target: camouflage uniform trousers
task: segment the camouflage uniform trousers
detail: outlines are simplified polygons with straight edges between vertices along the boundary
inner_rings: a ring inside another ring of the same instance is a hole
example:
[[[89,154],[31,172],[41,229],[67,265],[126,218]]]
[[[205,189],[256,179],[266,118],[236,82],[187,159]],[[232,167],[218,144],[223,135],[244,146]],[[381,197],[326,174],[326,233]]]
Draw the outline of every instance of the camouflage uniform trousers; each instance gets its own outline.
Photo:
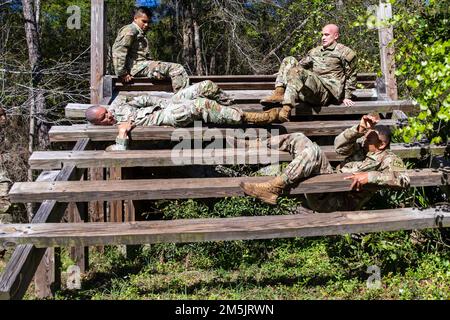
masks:
[[[157,61],[151,61],[145,61],[137,62],[132,71],[132,75],[138,77],[148,77],[154,79],[165,79],[170,78],[172,81],[172,85],[174,92],[176,92],[189,86],[189,78],[187,72],[181,64],[167,62]]]
[[[222,105],[232,105],[234,102],[232,98],[217,85],[217,84],[210,80],[204,80],[181,90],[174,94],[170,100],[176,103],[180,102],[184,100],[193,100],[197,98],[202,97],[219,102]]]
[[[205,98],[198,98],[194,100],[189,100],[178,103],[171,103],[164,108],[153,111],[148,117],[145,125],[170,126],[177,127],[185,127],[190,125],[195,121],[202,121],[206,123],[223,124],[233,125],[242,123],[243,113],[241,109],[222,105],[216,101]]]
[[[275,84],[275,87],[286,87],[283,104],[294,106],[296,99],[314,105],[324,106],[330,103],[333,98],[332,94],[329,91],[323,84],[318,76],[314,73],[303,68],[299,61],[293,57],[287,57],[282,61]]]
[[[324,174],[331,174],[335,172],[321,148],[302,133],[292,133],[273,137],[267,140],[267,148],[276,149],[289,152],[294,158],[283,171],[280,175],[289,188],[293,188],[301,181],[313,175]],[[305,197],[309,208],[315,211],[322,212],[328,212],[344,210],[357,210],[370,198],[373,193],[365,191],[357,192],[350,192],[308,194]]]

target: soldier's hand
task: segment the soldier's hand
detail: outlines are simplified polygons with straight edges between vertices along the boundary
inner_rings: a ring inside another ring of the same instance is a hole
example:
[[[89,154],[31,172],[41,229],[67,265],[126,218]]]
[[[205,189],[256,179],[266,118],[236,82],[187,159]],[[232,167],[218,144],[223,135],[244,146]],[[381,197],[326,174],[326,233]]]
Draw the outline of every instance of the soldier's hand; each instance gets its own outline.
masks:
[[[368,183],[368,177],[370,175],[366,172],[362,172],[360,173],[353,173],[353,175],[345,178],[343,179],[348,180],[353,180],[351,185],[351,189],[353,190],[360,191],[362,188],[362,186]]]
[[[364,133],[368,130],[373,129],[380,119],[380,118],[374,115],[364,115],[361,119],[360,123],[358,127],[358,132],[363,133]]]
[[[119,138],[125,138],[127,137],[129,132],[135,127],[135,125],[130,119],[129,121],[120,123],[118,126],[119,134]]]
[[[350,99],[344,99],[343,102],[343,104],[347,107],[353,106],[355,103]]]
[[[120,78],[123,83],[128,83],[132,81],[133,79],[133,77],[129,74],[127,74],[120,77]]]

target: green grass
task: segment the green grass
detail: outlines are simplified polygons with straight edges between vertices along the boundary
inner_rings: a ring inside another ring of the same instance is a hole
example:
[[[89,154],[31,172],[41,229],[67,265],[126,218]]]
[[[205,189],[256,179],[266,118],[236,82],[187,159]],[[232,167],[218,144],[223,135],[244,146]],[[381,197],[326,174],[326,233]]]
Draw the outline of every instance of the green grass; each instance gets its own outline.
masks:
[[[450,299],[450,268],[448,251],[417,253],[419,259],[407,266],[403,260],[398,260],[399,268],[393,271],[381,270],[381,289],[369,289],[366,284],[369,274],[364,273],[368,266],[364,265],[343,263],[344,257],[334,255],[330,248],[330,242],[346,242],[343,236],[330,238],[242,241],[222,243],[144,246],[136,259],[126,259],[116,247],[107,247],[105,254],[92,253],[92,270],[83,278],[83,288],[79,291],[59,291],[55,298],[60,299],[308,299]],[[252,250],[266,248],[265,253],[251,254]],[[367,263],[382,262],[379,256],[367,261]],[[229,259],[230,263],[221,265],[223,259]],[[212,254],[213,249],[217,251],[217,255]],[[223,253],[231,249],[229,254]]]

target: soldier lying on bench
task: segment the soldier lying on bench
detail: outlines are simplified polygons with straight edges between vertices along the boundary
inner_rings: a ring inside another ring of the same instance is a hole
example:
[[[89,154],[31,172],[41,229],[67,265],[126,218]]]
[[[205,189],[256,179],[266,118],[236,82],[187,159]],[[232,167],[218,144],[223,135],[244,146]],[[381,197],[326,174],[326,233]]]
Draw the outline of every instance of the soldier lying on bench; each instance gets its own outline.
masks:
[[[265,183],[241,183],[241,187],[246,194],[260,199],[267,203],[275,205],[279,195],[293,187],[301,181],[313,175],[319,174],[342,173],[353,173],[353,175],[347,178],[353,180],[351,188],[356,191],[348,192],[313,194],[305,195],[309,207],[313,210],[322,212],[359,210],[371,197],[374,193],[361,188],[367,184],[372,184],[405,188],[409,186],[410,179],[405,172],[406,168],[402,160],[389,149],[391,136],[390,128],[382,125],[376,125],[380,117],[369,115],[364,115],[359,124],[347,129],[337,136],[334,143],[336,152],[346,158],[336,169],[332,168],[326,156],[319,146],[301,133],[296,133],[276,136],[264,141],[253,142],[253,147],[273,147],[283,151],[287,151],[291,153],[294,159],[281,174],[270,181]]]
[[[91,124],[109,126],[119,123],[119,135],[116,140],[116,147],[111,148],[117,150],[125,150],[128,142],[128,132],[135,126],[162,126],[185,127],[191,125],[197,120],[202,120],[206,123],[235,125],[245,123],[264,125],[278,121],[279,107],[262,112],[246,112],[234,106],[230,106],[234,101],[212,81],[206,80],[179,91],[169,99],[160,98],[148,95],[142,95],[135,97],[118,97],[109,107],[93,106],[86,110],[86,118]]]

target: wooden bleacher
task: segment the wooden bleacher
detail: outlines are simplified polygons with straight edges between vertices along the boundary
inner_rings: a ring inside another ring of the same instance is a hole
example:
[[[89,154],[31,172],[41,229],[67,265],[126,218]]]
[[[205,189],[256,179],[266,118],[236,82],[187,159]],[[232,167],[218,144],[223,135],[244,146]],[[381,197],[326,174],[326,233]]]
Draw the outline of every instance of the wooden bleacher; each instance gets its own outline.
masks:
[[[296,215],[239,217],[235,218],[184,219],[169,221],[153,221],[122,223],[73,223],[69,224],[51,223],[0,226],[0,243],[7,243],[11,245],[31,244],[37,248],[81,246],[153,244],[154,243],[183,243],[215,241],[245,240],[340,235],[352,233],[368,233],[382,231],[392,231],[408,229],[437,228],[450,227],[450,212],[448,207],[438,207],[422,210],[411,208],[405,208],[394,210],[376,210],[324,213]]]
[[[156,200],[167,199],[216,198],[238,196],[245,196],[239,186],[241,182],[266,182],[272,177],[249,177],[227,178],[198,178],[164,179],[113,180],[105,181],[67,181],[45,182],[29,182],[15,183],[10,192],[11,202],[41,202],[47,200],[54,200],[60,202],[79,202],[119,200],[131,199],[136,200]],[[291,190],[290,195],[303,194],[350,191],[352,180],[344,180],[345,177],[351,176],[351,174],[339,174],[319,175],[302,181],[297,187]],[[438,170],[423,169],[425,170],[408,170],[412,187],[422,187],[448,184],[449,180],[444,173]]]
[[[150,167],[173,166],[171,149],[147,150],[132,150],[121,152],[109,152],[97,149],[96,144],[101,141],[114,141],[117,133],[115,127],[102,127],[83,124],[77,124],[70,126],[53,126],[50,132],[51,142],[79,142],[73,151],[46,151],[33,153],[29,160],[31,167],[36,170],[61,169],[50,181],[40,181],[29,183],[16,183],[10,191],[10,196],[13,202],[43,202],[32,223],[60,222],[69,202],[79,204],[95,201],[115,203],[115,207],[110,205],[110,218],[116,215],[115,224],[134,220],[133,214],[121,212],[125,202],[132,207],[132,201],[141,200],[205,198],[244,196],[238,184],[243,180],[266,181],[268,177],[163,179],[120,180],[122,176],[112,176],[107,180],[79,181],[86,169],[100,168]],[[432,211],[427,215],[419,216],[412,209],[405,209],[405,214],[391,210],[385,211],[379,216],[368,216],[369,212],[332,214],[336,219],[327,214],[327,226],[319,224],[326,218],[319,215],[276,217],[242,217],[247,231],[237,232],[232,230],[233,220],[213,219],[203,222],[200,229],[202,234],[208,234],[208,238],[202,238],[189,230],[190,225],[199,227],[200,221],[186,221],[186,235],[172,232],[169,224],[166,234],[154,235],[163,241],[178,242],[177,238],[206,240],[257,239],[268,237],[280,237],[337,234],[361,230],[365,232],[422,227],[439,227]],[[314,116],[358,115],[374,112],[384,113],[382,123],[391,126],[398,124],[398,120],[390,116],[394,114],[415,113],[418,105],[410,101],[373,100],[380,98],[375,88],[361,90],[359,100],[354,107],[332,106],[314,109],[300,104],[294,109],[292,122],[264,127],[245,126],[247,133],[252,132],[256,135],[269,129],[278,129],[280,134],[287,132],[302,132],[309,136],[333,137],[359,121],[355,120],[325,120],[301,121],[303,116]],[[3,232],[0,238],[8,244],[19,244],[0,282],[0,296],[7,298],[21,296],[21,290],[31,279],[28,274],[37,268],[35,261],[39,261],[46,251],[30,244],[36,240],[21,233],[15,239],[10,232]],[[201,148],[185,155],[186,164],[203,162],[218,164],[257,164],[266,163],[258,150],[242,150],[226,148],[217,150],[207,158]],[[242,81],[256,78],[274,81],[272,76],[245,76],[238,80],[226,75],[223,81],[217,76],[212,79],[228,85],[238,104],[246,110],[261,110],[262,106],[256,103],[261,97],[269,93],[268,85],[248,86]],[[78,237],[74,229],[73,237],[57,237],[43,243],[42,247],[66,245],[70,240],[72,245],[80,246],[119,243],[128,244],[150,242],[153,227],[163,222],[146,223],[136,222],[133,227],[144,228],[145,232],[129,243],[119,236],[111,243],[111,237],[98,237],[93,243],[91,239]],[[291,194],[349,191],[350,181],[344,179],[342,174],[313,177],[302,182]],[[447,148],[427,145],[408,146],[394,143],[392,150],[404,159],[444,154]],[[172,140],[175,129],[167,127],[135,128],[131,135],[132,141]],[[435,170],[410,171],[412,186],[428,186],[449,183],[443,172]],[[149,91],[154,89],[161,90],[160,86],[152,86],[148,80],[141,79],[146,88],[141,88],[135,84],[128,87],[126,92],[120,85],[111,90],[113,98],[119,94],[138,94],[143,89],[148,93],[170,98],[171,92]],[[80,119],[89,105],[69,104],[66,109],[66,116],[75,119]],[[321,145],[331,162],[342,160],[330,145]],[[184,128],[183,132],[194,138],[200,136],[204,139],[202,132],[213,127],[203,125],[201,136],[191,128]],[[271,150],[270,155],[279,157],[279,161],[291,161],[289,153]],[[222,127],[216,129],[221,133],[242,127]],[[84,235],[91,224],[76,226]],[[245,90],[237,90],[233,83],[239,83]],[[268,220],[275,226],[276,231],[267,225]],[[106,229],[110,231],[109,224],[102,224]],[[119,224],[121,228],[126,229],[126,224]],[[43,236],[35,239],[42,242]],[[111,233],[121,233],[115,229]],[[49,175],[44,171],[41,176]],[[51,230],[53,225],[47,225]]]
[[[121,168],[146,167],[171,167],[203,162],[227,165],[267,163],[257,150],[217,149],[213,155],[198,149],[177,159],[186,161],[174,165],[170,149],[104,152],[104,141],[111,142],[116,138],[116,128],[92,126],[84,123],[70,126],[55,126],[51,128],[50,139],[54,144],[77,142],[71,151],[56,151],[34,152],[30,158],[30,166],[35,170],[58,170],[41,172],[36,182],[14,184],[9,194],[13,202],[42,202],[29,225],[0,225],[0,246],[8,247],[17,246],[0,278],[0,299],[22,299],[34,275],[38,297],[50,297],[56,265],[53,253],[47,247],[75,246],[75,253],[72,257],[82,270],[88,264],[84,246],[123,244],[131,244],[301,237],[352,233],[448,227],[450,219],[447,207],[418,210],[410,208],[353,212],[339,212],[278,216],[136,222],[133,201],[144,199],[176,199],[244,196],[238,184],[242,181],[266,181],[267,177],[156,179],[124,179]],[[398,101],[395,97],[394,67],[390,69],[392,56],[386,53],[392,32],[382,29],[380,35],[383,80],[372,73],[358,73],[358,89],[354,92],[355,107],[333,106],[317,108],[299,104],[292,112],[292,122],[264,127],[244,126],[249,136],[267,133],[267,129],[277,129],[280,134],[288,132],[302,132],[313,138],[333,137],[357,122],[357,116],[373,112],[382,113],[382,123],[391,126],[402,125],[408,116],[418,112],[418,106],[413,101]],[[108,105],[119,95],[150,94],[168,99],[172,96],[170,82],[140,78],[129,84],[122,84],[116,77],[105,75],[105,31],[104,1],[91,1],[92,30],[91,59],[91,105]],[[258,101],[272,92],[275,79],[273,75],[230,75],[226,76],[193,76],[189,79],[194,83],[208,79],[215,82],[232,96],[238,106],[247,111],[263,110]],[[331,174],[312,177],[300,183],[291,194],[349,191],[351,181],[343,180],[346,174]],[[447,170],[422,169],[409,171],[412,187],[448,185],[449,179]],[[446,147],[439,146],[394,144],[391,149],[403,158],[438,156],[449,151]],[[161,140],[167,144],[173,138],[174,128],[160,127],[135,128],[131,134],[132,142]],[[65,110],[66,117],[77,123],[83,120],[87,104],[69,104]],[[331,161],[340,161],[329,142],[318,141]],[[200,133],[191,128],[183,128],[186,138],[202,138],[205,130],[213,126],[204,126]],[[94,220],[102,223],[78,223],[90,221],[86,203],[95,201]],[[272,149],[273,154],[280,161],[291,161],[291,155]],[[70,214],[71,224],[60,224],[67,210]],[[219,127],[218,132],[243,128]]]

